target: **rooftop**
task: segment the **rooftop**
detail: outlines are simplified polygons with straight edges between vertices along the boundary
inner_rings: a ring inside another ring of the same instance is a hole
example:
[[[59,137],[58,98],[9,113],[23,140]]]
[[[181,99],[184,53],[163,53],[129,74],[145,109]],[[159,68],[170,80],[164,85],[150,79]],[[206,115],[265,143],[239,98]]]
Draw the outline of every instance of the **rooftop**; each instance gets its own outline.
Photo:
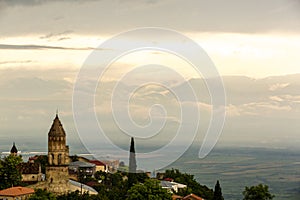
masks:
[[[40,164],[38,163],[20,163],[17,167],[23,175],[24,174],[39,174],[41,172],[40,169]]]
[[[15,144],[14,142],[10,152],[13,153],[18,153],[18,151],[15,145]]]
[[[186,196],[182,199],[185,200],[204,200],[204,199],[194,194],[190,194]]]
[[[98,160],[89,160],[89,162],[96,165],[97,166],[105,166],[107,165],[102,162]]]
[[[86,168],[91,167],[95,167],[96,165],[95,164],[81,161],[76,161],[69,164],[70,167],[82,167],[80,168],[88,167]]]
[[[95,189],[89,186],[72,180],[69,180],[69,182],[70,184],[80,188],[82,187],[82,189],[86,190],[93,193],[98,193]]]
[[[35,192],[34,189],[30,188],[23,187],[17,186],[19,187],[13,187],[5,189],[0,191],[0,196],[9,196],[13,197],[20,196],[28,194],[33,194]]]

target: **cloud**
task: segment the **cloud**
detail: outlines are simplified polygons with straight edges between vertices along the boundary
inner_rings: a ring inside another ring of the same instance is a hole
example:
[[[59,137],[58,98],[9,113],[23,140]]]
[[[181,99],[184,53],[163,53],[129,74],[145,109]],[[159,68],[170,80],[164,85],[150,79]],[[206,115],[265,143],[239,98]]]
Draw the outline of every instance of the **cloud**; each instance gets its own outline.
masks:
[[[57,33],[50,33],[46,35],[40,37],[40,39],[45,39],[58,38],[58,40],[62,40],[62,38],[66,38],[69,39],[69,37],[63,37],[61,36],[67,35],[74,32],[75,31],[68,30],[66,31],[65,31]]]
[[[281,115],[285,115],[282,113],[286,113],[292,110],[292,107],[289,105],[282,105],[277,102],[270,101],[268,102],[258,102],[246,104],[238,105],[234,105],[230,104],[230,105],[226,107],[226,112],[228,117],[232,117],[251,116],[260,116],[260,117],[264,116],[280,114]]]
[[[299,1],[295,0],[289,0],[285,1],[277,0],[268,0],[262,1],[258,0],[248,1],[233,0],[227,1],[217,1],[193,0],[188,3],[179,0],[171,1],[112,1],[108,0],[98,1],[85,1],[81,0],[75,1],[20,1],[3,1],[2,6],[3,14],[0,26],[5,28],[1,30],[1,34],[6,36],[17,35],[59,33],[65,31],[65,27],[79,34],[114,34],[139,27],[148,27],[153,26],[174,29],[183,32],[228,32],[251,33],[263,32],[268,33],[273,31],[299,33],[300,29],[300,15],[299,11],[300,5]]]
[[[300,103],[300,95],[291,95],[285,94],[287,95],[274,96],[270,97],[270,99],[276,101],[281,102],[285,102],[290,104],[291,103]]]
[[[7,6],[35,6],[49,3],[57,1],[61,1],[70,2],[70,3],[74,2],[76,2],[74,3],[79,2],[83,0],[25,0],[27,1],[19,0],[2,0],[3,4]],[[94,0],[87,0],[90,1],[96,1]]]
[[[104,50],[102,49],[87,47],[80,48],[66,47],[55,46],[39,45],[27,45],[9,44],[0,44],[0,49],[11,50],[45,50],[49,49],[60,50]]]
[[[283,100],[281,97],[277,96],[272,96],[271,95],[270,100],[275,101],[282,102]]]
[[[253,140],[259,141],[262,136],[272,138],[277,132],[280,139],[283,129],[286,137],[290,136],[297,137],[300,108],[300,104],[299,85],[300,75],[274,77],[254,80],[246,77],[226,77],[226,88],[228,99],[228,104],[226,107],[227,117],[223,137],[229,141],[233,138],[237,140],[243,140],[246,133]],[[4,133],[9,132],[16,132],[21,133],[27,136],[35,136],[39,135],[41,130],[46,132],[55,112],[56,108],[58,107],[62,116],[62,119],[67,131],[73,134],[71,131],[74,125],[72,114],[72,104],[73,80],[75,79],[77,71],[67,68],[62,69],[42,70],[23,70],[25,69],[14,70],[8,69],[0,71],[0,86],[1,96],[0,100],[1,108],[0,119],[1,123],[0,132]],[[180,122],[180,110],[179,103],[176,98],[170,99],[169,93],[165,91],[160,87],[154,87],[151,85],[148,87],[143,87],[135,97],[137,100],[130,103],[131,109],[129,113],[133,115],[133,119],[142,124],[147,124],[150,109],[153,104],[160,103],[167,111],[166,119],[170,126],[164,130],[166,136],[170,137]],[[200,123],[199,127],[204,133],[209,123],[212,106],[205,100],[210,98],[203,94],[202,86],[204,80],[195,79],[190,80],[197,87],[196,92],[203,96],[196,102],[187,98],[183,100],[182,105],[193,111],[198,108],[200,111]],[[95,97],[95,107],[97,114],[102,115],[99,119],[104,120],[105,125],[111,133],[116,129],[110,129],[113,123],[108,116],[111,116],[110,100],[111,91],[116,82],[102,82],[101,87],[97,94],[102,95],[102,99]],[[270,91],[268,86],[278,84],[289,83],[289,86],[281,90]],[[132,85],[123,85],[122,91],[118,96],[131,90]],[[154,118],[160,119],[161,115],[153,115]],[[119,106],[123,106],[125,102],[120,102]],[[93,106],[88,112],[93,111]],[[34,126],[28,126],[28,124],[34,124]],[[15,125],[17,120],[18,126]],[[25,126],[27,130],[23,130]],[[118,136],[115,140],[119,140]]]
[[[280,89],[282,89],[290,85],[290,83],[277,83],[272,85],[269,87],[270,92],[271,91],[274,91]]]
[[[0,62],[0,65],[15,64],[23,64],[26,63],[24,64],[35,62],[31,60],[23,60],[21,61],[4,61]]]

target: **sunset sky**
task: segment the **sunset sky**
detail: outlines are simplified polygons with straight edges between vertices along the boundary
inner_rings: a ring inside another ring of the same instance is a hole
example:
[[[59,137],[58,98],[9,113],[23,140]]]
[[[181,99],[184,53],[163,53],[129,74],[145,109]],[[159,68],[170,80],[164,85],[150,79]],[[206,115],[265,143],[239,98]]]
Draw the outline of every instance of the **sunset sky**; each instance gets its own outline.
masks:
[[[223,77],[227,96],[227,117],[222,135],[220,139],[220,144],[241,144],[247,144],[248,140],[255,144],[276,146],[283,143],[296,145],[300,140],[299,134],[300,104],[300,11],[300,2],[296,0],[261,0],[243,1],[238,0],[216,1],[193,0],[189,1],[169,0],[145,0],[121,1],[117,0],[87,1],[81,0],[69,1],[27,0],[0,0],[0,130],[0,147],[2,141],[13,142],[28,137],[44,138],[58,108],[63,123],[70,135],[70,140],[78,141],[72,113],[72,93],[77,74],[87,58],[101,43],[118,34],[141,27],[157,27],[174,30],[192,39],[202,47],[214,63],[219,73]],[[145,64],[151,64],[151,61],[178,69],[185,78],[199,78],[186,62],[174,55],[163,52],[149,51],[142,51],[130,54],[117,61],[115,69],[108,73],[103,81],[108,91],[112,82],[116,82],[128,67]],[[150,95],[137,105],[138,109],[134,111],[137,119],[146,113],[140,112],[153,100]],[[209,108],[209,102],[201,101],[201,109]],[[152,88],[151,91],[166,94],[161,88]],[[169,109],[173,119],[179,116],[172,112],[173,104]],[[153,72],[139,75],[147,76]],[[103,107],[97,111],[103,111]]]

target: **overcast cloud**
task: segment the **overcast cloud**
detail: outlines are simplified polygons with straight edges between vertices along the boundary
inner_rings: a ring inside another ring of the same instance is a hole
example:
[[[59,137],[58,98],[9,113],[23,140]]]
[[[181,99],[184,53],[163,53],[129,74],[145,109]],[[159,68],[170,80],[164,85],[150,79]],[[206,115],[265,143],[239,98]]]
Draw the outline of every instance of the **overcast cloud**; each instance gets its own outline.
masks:
[[[233,0],[225,1],[212,1],[196,0],[188,1],[172,0],[158,1],[152,0],[142,1],[137,0],[131,1],[106,0],[100,1],[32,1],[11,1],[7,0],[0,3],[0,16],[1,36],[22,35],[32,34],[51,35],[60,33],[73,32],[77,34],[94,34],[98,35],[115,33],[138,27],[151,26],[168,28],[186,32],[235,32],[242,33],[275,32],[283,32],[298,33],[300,29],[300,2],[296,0],[268,0],[262,1],[258,0],[248,1]]]

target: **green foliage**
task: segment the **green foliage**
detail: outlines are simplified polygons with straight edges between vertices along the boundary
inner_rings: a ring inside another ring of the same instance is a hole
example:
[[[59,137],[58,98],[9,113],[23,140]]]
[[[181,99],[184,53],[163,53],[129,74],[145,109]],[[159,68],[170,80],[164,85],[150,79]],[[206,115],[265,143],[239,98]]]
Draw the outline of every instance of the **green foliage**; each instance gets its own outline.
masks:
[[[45,190],[39,189],[37,189],[34,194],[30,196],[29,200],[56,200],[56,199],[55,195]]]
[[[48,156],[46,155],[38,155],[40,156],[36,156],[38,157],[35,161],[35,162],[40,164],[41,166],[41,170],[43,174],[45,174],[45,170],[46,166],[48,163]]]
[[[10,155],[1,160],[0,161],[0,189],[5,189],[13,186],[17,186],[21,184],[22,177],[21,174],[17,168],[17,165],[21,163],[22,162],[22,158],[20,156],[16,156]]]
[[[107,197],[112,200],[115,199],[125,199],[126,194],[127,190],[127,181],[125,180],[123,180],[123,178],[126,174],[127,173],[118,172],[113,174],[109,173],[101,172],[96,172],[94,177],[102,183],[93,187],[97,190],[99,194],[101,194]]]
[[[70,155],[71,162],[79,161],[79,159],[77,155],[72,155],[71,157]]]
[[[243,200],[272,200],[275,196],[270,193],[267,185],[260,184],[256,186],[246,187],[245,186],[245,190],[243,192],[244,197]]]
[[[82,194],[77,190],[75,192],[71,192],[67,194],[61,195],[57,197],[57,200],[108,200],[110,199],[106,196],[102,194],[94,195],[90,195],[86,192]]]
[[[61,195],[57,197],[57,200],[87,200],[91,199],[88,193],[86,193],[86,192],[82,194],[77,190],[75,192],[71,192],[67,194]]]
[[[99,192],[99,193],[104,194],[110,199],[125,199],[126,194],[129,188],[128,187],[128,180],[125,179],[128,175],[128,173],[119,171],[115,173],[107,173],[99,171],[100,172],[96,172],[94,176],[96,180],[100,182],[101,183],[93,187]],[[134,174],[137,181],[137,182],[141,183],[150,178],[144,173],[136,173],[138,174]]]
[[[130,189],[127,193],[127,200],[164,200],[171,199],[171,194],[166,191],[168,190],[163,189],[160,185],[159,181],[150,179],[147,179],[142,185],[141,183],[137,184],[136,184],[130,188]]]
[[[178,192],[179,195],[184,196],[189,195],[187,194],[193,193],[203,198],[208,200],[212,200],[214,194],[212,189],[210,189],[206,186],[199,183],[194,179],[194,175],[189,174],[185,173],[181,173],[178,169],[172,169],[170,170],[166,170],[165,173],[164,178],[170,178],[174,179],[175,182],[181,183],[187,185],[187,188],[184,189]]]
[[[133,185],[138,183],[137,176],[136,175],[138,174],[134,173],[128,173],[128,189],[130,189]]]
[[[145,173],[137,173],[136,176],[138,182],[142,183],[149,179],[148,175]]]
[[[215,186],[214,194],[213,199],[214,200],[224,200],[224,199],[222,195],[222,190],[220,185],[219,180],[218,180]]]

